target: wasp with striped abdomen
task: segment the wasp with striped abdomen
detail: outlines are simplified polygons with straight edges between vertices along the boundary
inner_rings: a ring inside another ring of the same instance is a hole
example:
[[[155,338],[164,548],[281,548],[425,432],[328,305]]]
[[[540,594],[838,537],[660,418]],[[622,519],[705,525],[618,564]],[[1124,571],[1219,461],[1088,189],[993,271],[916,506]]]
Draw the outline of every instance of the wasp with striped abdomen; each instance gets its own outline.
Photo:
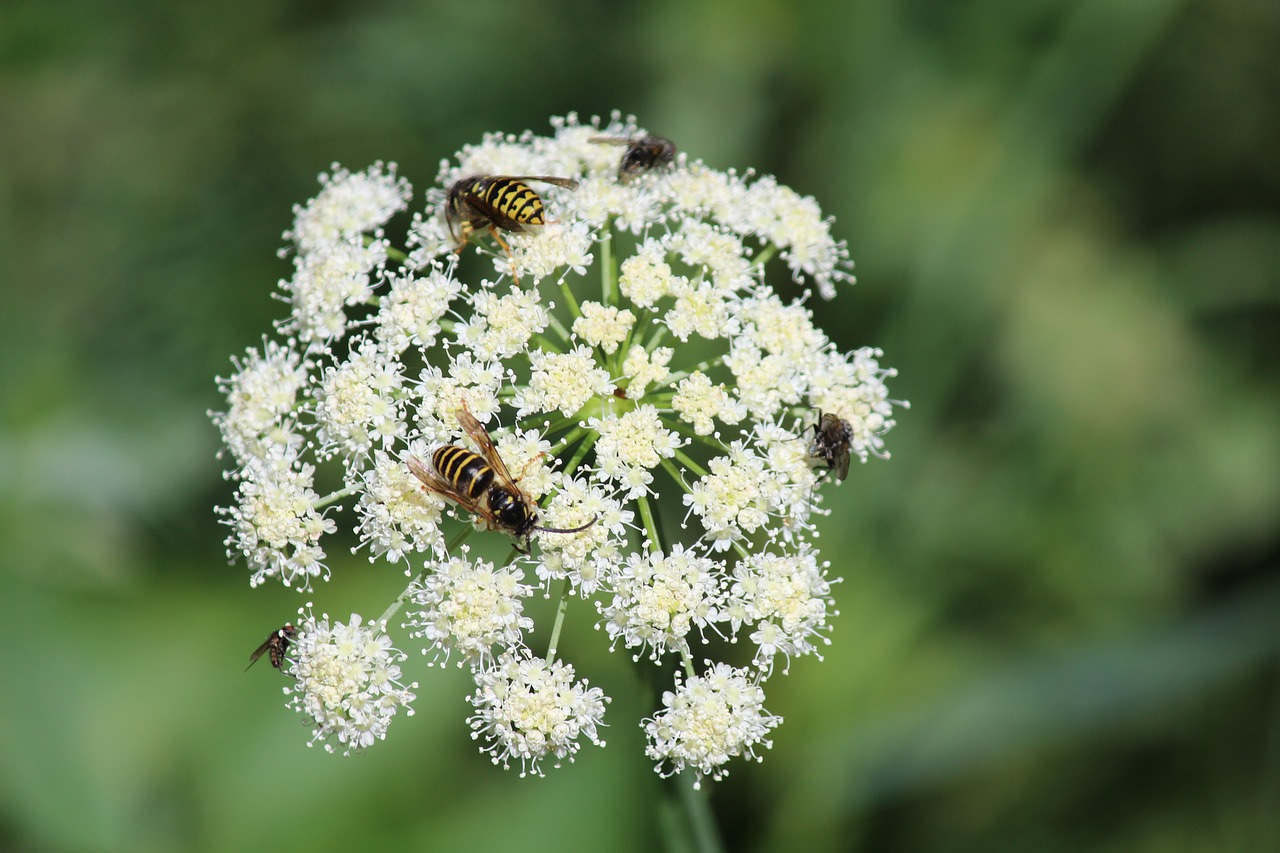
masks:
[[[528,554],[530,538],[535,531],[565,534],[581,532],[594,525],[596,518],[578,527],[567,529],[540,526],[536,505],[512,477],[491,438],[464,403],[457,412],[458,422],[477,447],[478,453],[461,446],[445,445],[433,451],[429,466],[415,457],[408,457],[406,462],[410,470],[426,489],[447,498],[484,521],[490,530],[502,530],[516,537],[518,550]]]
[[[528,227],[546,224],[544,204],[537,193],[524,182],[535,181],[571,189],[578,188],[578,180],[548,176],[507,176],[473,175],[455,181],[448,190],[445,205],[446,222],[457,245],[456,251],[461,252],[473,231],[487,229],[510,258],[511,249],[498,232],[524,233]]]
[[[627,146],[621,158],[618,171],[618,181],[625,183],[646,172],[672,165],[677,151],[675,144],[669,140],[659,136],[649,135],[638,139],[623,137],[593,137],[590,141],[596,143],[602,143]]]

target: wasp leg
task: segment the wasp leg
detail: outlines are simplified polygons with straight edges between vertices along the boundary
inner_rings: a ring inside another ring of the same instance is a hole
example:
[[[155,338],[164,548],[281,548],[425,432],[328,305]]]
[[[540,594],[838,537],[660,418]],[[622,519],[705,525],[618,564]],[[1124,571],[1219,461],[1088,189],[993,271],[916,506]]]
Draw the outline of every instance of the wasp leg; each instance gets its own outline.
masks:
[[[454,251],[456,255],[460,255],[466,246],[470,235],[476,228],[469,222],[465,221],[461,223],[459,230],[461,235]]]
[[[514,482],[519,483],[529,471],[531,467],[545,456],[545,450],[544,452],[540,452],[529,460],[521,470],[519,476],[514,479]]]
[[[502,248],[506,254],[511,267],[513,281],[516,287],[520,287],[520,281],[514,267],[514,259],[509,245],[502,238],[496,225],[490,224],[488,229],[496,241]]]

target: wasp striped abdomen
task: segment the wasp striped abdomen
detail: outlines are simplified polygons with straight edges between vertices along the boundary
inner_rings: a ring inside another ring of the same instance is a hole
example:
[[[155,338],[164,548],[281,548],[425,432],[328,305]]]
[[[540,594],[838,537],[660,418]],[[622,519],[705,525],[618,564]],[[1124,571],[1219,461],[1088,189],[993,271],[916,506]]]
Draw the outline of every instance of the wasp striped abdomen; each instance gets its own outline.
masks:
[[[486,201],[495,209],[505,214],[511,220],[519,225],[539,225],[545,223],[544,207],[540,198],[529,186],[514,178],[506,177],[480,179],[472,188],[472,192]],[[508,230],[519,231],[517,227]]]
[[[578,533],[592,526],[597,518],[575,528],[557,528],[541,526],[535,503],[517,484],[484,427],[478,422],[464,403],[457,410],[458,423],[479,449],[479,453],[454,445],[441,446],[432,452],[430,467],[411,455],[405,461],[410,471],[428,491],[453,501],[485,522],[490,529],[504,530],[517,538],[517,549],[528,554],[530,537],[534,531],[564,534]]]
[[[467,449],[456,446],[442,446],[432,453],[432,463],[441,476],[455,492],[462,494],[470,500],[478,502],[488,489],[494,478],[493,469],[481,456]]]
[[[550,176],[511,176],[473,175],[454,182],[447,192],[445,204],[445,218],[450,232],[457,244],[457,251],[461,252],[473,232],[486,228],[510,259],[510,248],[498,232],[524,233],[527,227],[547,224],[543,203],[538,194],[524,182],[535,181],[572,189],[578,186],[577,180]]]

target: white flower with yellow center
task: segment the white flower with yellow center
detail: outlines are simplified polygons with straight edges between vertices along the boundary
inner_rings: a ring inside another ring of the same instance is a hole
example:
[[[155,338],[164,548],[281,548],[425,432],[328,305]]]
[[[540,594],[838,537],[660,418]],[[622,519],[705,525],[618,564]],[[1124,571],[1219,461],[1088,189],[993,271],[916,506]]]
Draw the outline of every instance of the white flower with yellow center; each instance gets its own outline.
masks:
[[[221,510],[233,532],[226,540],[228,557],[243,556],[253,570],[250,580],[252,586],[259,586],[268,578],[277,578],[287,587],[310,590],[313,579],[328,577],[324,551],[320,543],[321,536],[337,531],[336,523],[319,509],[319,497],[313,489],[315,467],[288,457],[269,457],[251,463],[237,472],[241,479],[235,506]]]
[[[653,479],[652,471],[665,459],[670,459],[685,442],[673,431],[666,428],[658,412],[653,406],[645,405],[621,415],[595,419],[590,422],[599,435],[595,448],[601,475],[618,483],[628,490],[628,497],[636,497],[644,493]]]
[[[589,348],[579,345],[567,353],[547,353],[537,349],[529,353],[532,373],[527,386],[518,390],[514,399],[519,414],[558,411],[565,415],[572,415],[593,398],[610,390],[608,371],[598,366]]]
[[[385,738],[390,724],[401,707],[411,717],[417,684],[402,685],[399,664],[407,656],[393,647],[382,626],[374,624],[365,627],[361,616],[353,614],[347,623],[337,622],[330,624],[328,614],[318,620],[308,615],[299,627],[286,671],[295,678],[295,683],[284,690],[290,697],[288,706],[311,718],[315,727],[310,745],[321,742],[328,753],[336,751],[335,741],[342,746],[345,756],[360,751]]]
[[[549,315],[540,302],[536,291],[514,290],[501,297],[490,291],[482,291],[473,297],[472,304],[475,313],[470,320],[459,324],[456,328],[457,343],[479,359],[496,360],[508,358],[525,350],[531,337],[542,332],[549,321]]]
[[[699,634],[720,620],[724,599],[720,583],[723,567],[712,559],[692,553],[677,544],[670,553],[631,554],[613,582],[613,600],[598,607],[605,627],[612,641],[621,640],[626,648],[649,649],[649,658],[657,662],[668,651],[689,651],[689,633],[695,629]]]
[[[768,732],[781,723],[781,718],[768,713],[763,707],[764,692],[745,669],[737,670],[726,664],[708,662],[708,673],[677,681],[676,690],[663,693],[664,709],[644,723],[649,742],[647,753],[661,775],[667,776],[690,767],[696,772],[695,788],[706,775],[719,780],[728,772],[726,765],[729,759],[741,755],[760,762],[763,758],[754,751],[759,747],[769,748],[773,743],[765,739]]]
[[[433,662],[443,665],[456,650],[459,654],[458,666],[469,664],[483,666],[492,655],[492,647],[517,648],[523,645],[523,632],[533,628],[532,620],[523,615],[523,599],[530,595],[532,588],[520,581],[521,571],[496,567],[487,561],[470,559],[464,555],[437,564],[434,571],[410,588],[410,599],[418,609],[411,613],[406,625],[413,637],[424,639],[434,655]]]
[[[474,738],[483,740],[482,750],[489,753],[494,764],[509,767],[513,759],[519,762],[522,776],[529,773],[542,776],[541,762],[547,758],[558,768],[566,758],[572,763],[584,740],[603,747],[605,743],[598,734],[608,699],[600,688],[593,688],[585,681],[574,681],[574,667],[559,661],[551,662],[524,654],[506,652],[488,667],[474,671],[477,689],[470,699],[476,713],[468,719]]]
[[[815,641],[828,645],[828,615],[839,615],[832,611],[831,584],[826,575],[827,564],[819,564],[812,548],[805,546],[792,553],[754,553],[734,567],[730,598],[742,606],[730,619],[734,631],[743,623],[755,626],[750,638],[758,647],[755,662],[760,668],[771,670],[775,655],[783,654],[789,663],[792,657],[817,653]]]
[[[338,242],[348,242],[368,232],[375,232],[396,212],[405,209],[411,193],[408,181],[396,175],[396,165],[378,163],[363,172],[353,173],[334,163],[332,174],[321,174],[322,191],[304,206],[295,207],[295,220],[292,229],[284,236],[294,241],[300,252],[307,253]]]
[[[636,321],[635,315],[629,310],[601,304],[597,302],[590,301],[580,304],[581,316],[575,320],[572,329],[573,333],[590,345],[597,346],[610,355],[617,351],[620,344],[626,340]]]
[[[403,384],[399,363],[388,359],[370,342],[363,340],[345,362],[324,372],[314,417],[322,456],[338,453],[348,456],[355,454],[367,454],[375,444],[385,449],[404,436],[405,428],[397,396]]]
[[[210,413],[236,463],[274,454],[298,449],[301,442],[292,425],[298,398],[308,379],[308,370],[300,354],[273,341],[266,341],[261,353],[253,349],[247,350],[244,360],[232,359],[237,371],[230,378],[218,378],[219,389],[228,396],[228,409],[227,413]]]

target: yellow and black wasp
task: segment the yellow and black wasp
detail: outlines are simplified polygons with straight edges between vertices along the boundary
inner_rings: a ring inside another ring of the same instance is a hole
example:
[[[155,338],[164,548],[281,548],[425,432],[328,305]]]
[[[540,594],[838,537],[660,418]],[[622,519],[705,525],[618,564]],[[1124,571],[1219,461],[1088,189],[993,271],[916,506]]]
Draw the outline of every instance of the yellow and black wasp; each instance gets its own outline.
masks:
[[[500,235],[499,230],[522,234],[528,227],[546,224],[544,205],[537,193],[524,182],[535,181],[572,189],[578,188],[578,180],[548,176],[507,176],[473,175],[454,182],[448,190],[445,205],[446,222],[457,245],[456,251],[460,253],[474,231],[487,228],[510,259],[512,250]]]
[[[844,480],[848,472],[853,431],[849,422],[834,413],[820,413],[818,422],[813,425],[814,434],[808,450],[809,457],[824,461],[829,469],[833,469],[838,480]]]
[[[506,531],[517,538],[517,549],[528,554],[531,534],[535,531],[566,534],[581,532],[594,525],[596,518],[579,527],[563,529],[540,526],[536,505],[511,476],[488,433],[463,403],[457,414],[459,424],[479,449],[479,454],[461,446],[448,445],[437,448],[432,454],[430,467],[414,456],[406,459],[409,469],[428,491],[440,494],[485,521],[489,529]]]
[[[291,624],[287,623],[282,627],[272,632],[262,644],[251,654],[246,671],[265,653],[269,653],[269,661],[273,667],[283,672],[283,665],[286,653],[291,643],[297,638],[298,630]]]
[[[638,139],[623,137],[593,137],[590,141],[596,143],[602,143],[628,146],[621,157],[618,173],[618,181],[625,183],[646,172],[671,165],[674,160],[677,150],[674,142],[659,136],[649,135]]]

